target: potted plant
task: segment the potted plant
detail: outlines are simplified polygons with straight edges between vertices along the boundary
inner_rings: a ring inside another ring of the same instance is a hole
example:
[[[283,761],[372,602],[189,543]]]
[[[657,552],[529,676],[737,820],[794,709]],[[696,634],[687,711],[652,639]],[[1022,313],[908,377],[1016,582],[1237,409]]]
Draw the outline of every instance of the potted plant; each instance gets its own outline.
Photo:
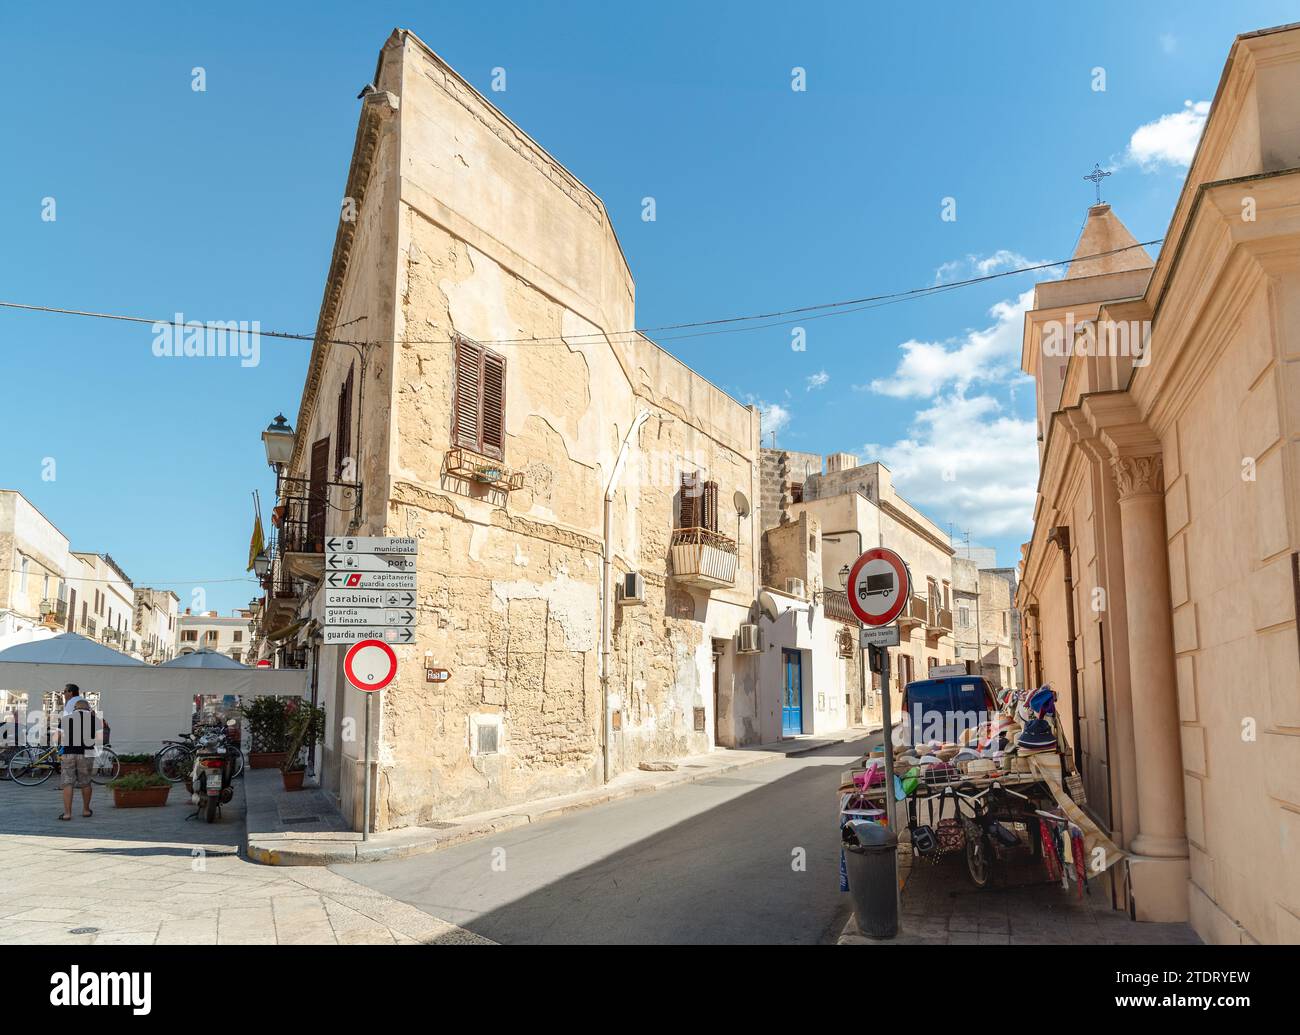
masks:
[[[120,765],[119,776],[123,777],[135,774],[145,774],[155,772],[155,755],[139,753],[119,754],[118,758]]]
[[[492,484],[502,479],[502,468],[492,465],[475,465],[473,479],[483,484]]]
[[[165,779],[155,773],[135,773],[126,776],[121,776],[110,782],[109,786],[113,792],[115,807],[124,808],[165,806],[172,785]]]
[[[282,779],[285,790],[301,790],[305,776],[305,756],[309,746],[320,741],[323,737],[325,726],[325,710],[299,699],[287,702],[285,710],[289,737],[288,749],[281,765]]]
[[[242,710],[250,731],[249,767],[254,769],[280,767],[286,759],[290,739],[287,708],[289,702],[277,697],[263,696],[246,701]]]

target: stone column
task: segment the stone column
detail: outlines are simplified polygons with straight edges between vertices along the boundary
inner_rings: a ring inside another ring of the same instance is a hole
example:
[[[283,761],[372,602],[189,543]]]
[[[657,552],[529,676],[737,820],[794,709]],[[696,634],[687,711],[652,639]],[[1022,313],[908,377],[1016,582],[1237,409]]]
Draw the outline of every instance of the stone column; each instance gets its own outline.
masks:
[[[1110,463],[1118,489],[1124,568],[1138,808],[1138,831],[1127,847],[1137,856],[1130,864],[1137,919],[1159,921],[1187,920],[1188,914],[1188,868],[1180,726],[1175,670],[1161,455],[1112,455]]]

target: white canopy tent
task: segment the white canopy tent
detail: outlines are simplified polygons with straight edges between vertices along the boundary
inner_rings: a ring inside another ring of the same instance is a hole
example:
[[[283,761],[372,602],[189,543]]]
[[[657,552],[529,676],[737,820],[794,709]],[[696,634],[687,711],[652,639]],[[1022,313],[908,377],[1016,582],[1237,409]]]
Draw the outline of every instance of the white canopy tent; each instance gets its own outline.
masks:
[[[213,668],[176,665],[151,666],[80,635],[65,633],[0,651],[0,688],[28,693],[29,708],[38,708],[47,691],[62,691],[66,683],[75,683],[85,692],[94,692],[100,695],[100,710],[112,729],[112,746],[119,752],[153,752],[163,742],[190,728],[195,695],[241,696],[306,696],[308,671],[299,669],[261,669],[242,666]]]

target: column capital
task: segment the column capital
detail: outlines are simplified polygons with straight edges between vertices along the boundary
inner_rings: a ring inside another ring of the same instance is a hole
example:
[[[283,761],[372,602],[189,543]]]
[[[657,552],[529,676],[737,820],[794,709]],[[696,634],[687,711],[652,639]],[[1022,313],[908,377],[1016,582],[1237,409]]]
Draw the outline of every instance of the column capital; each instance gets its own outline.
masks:
[[[1163,460],[1161,454],[1135,455],[1112,455],[1110,462],[1120,501],[1143,495],[1155,495],[1162,494],[1164,489],[1163,472]]]

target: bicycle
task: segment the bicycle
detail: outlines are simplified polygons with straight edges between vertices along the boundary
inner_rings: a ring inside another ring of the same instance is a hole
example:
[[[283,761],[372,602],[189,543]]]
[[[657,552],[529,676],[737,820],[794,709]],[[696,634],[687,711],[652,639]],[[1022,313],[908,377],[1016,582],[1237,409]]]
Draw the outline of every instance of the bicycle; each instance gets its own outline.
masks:
[[[10,779],[23,786],[36,786],[42,784],[55,772],[61,770],[60,748],[57,744],[42,748],[29,746],[19,749],[8,762],[8,774]],[[116,754],[110,747],[100,747],[94,751],[91,778],[93,784],[104,785],[117,778],[120,771],[120,763]]]

